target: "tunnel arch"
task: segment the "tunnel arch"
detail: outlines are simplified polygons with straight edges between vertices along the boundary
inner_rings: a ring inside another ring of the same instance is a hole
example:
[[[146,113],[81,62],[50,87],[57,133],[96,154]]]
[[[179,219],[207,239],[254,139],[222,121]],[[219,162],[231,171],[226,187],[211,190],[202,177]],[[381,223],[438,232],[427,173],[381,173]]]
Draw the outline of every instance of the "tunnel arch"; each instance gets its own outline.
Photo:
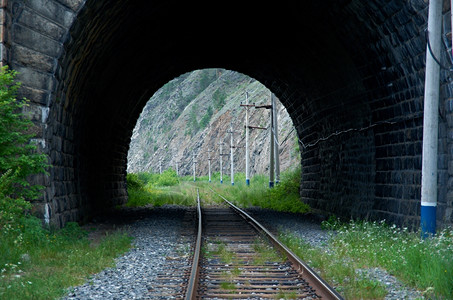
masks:
[[[41,207],[46,203],[51,210],[53,222],[60,225],[70,220],[80,220],[126,200],[125,176],[128,144],[136,121],[144,105],[155,91],[176,76],[197,69],[217,67],[241,72],[261,82],[278,96],[292,118],[301,141],[307,146],[302,153],[301,199],[316,209],[349,217],[368,217],[384,219],[400,224],[415,225],[419,222],[425,38],[423,32],[427,19],[427,4],[422,0],[401,1],[379,0],[306,1],[298,3],[273,3],[257,5],[231,2],[214,7],[191,3],[175,3],[168,1],[146,1],[52,0],[43,5],[42,0],[8,1],[6,62],[21,72],[20,80],[24,82],[22,93],[35,103],[38,138],[42,139],[43,151],[49,155],[52,165],[49,175],[36,178],[47,187]],[[446,224],[452,222],[452,202],[448,196],[450,177],[448,169],[451,159],[448,137],[451,90],[451,78],[444,72],[442,76],[442,119],[440,127],[439,196],[439,220]],[[443,51],[443,61],[448,60],[447,51]]]

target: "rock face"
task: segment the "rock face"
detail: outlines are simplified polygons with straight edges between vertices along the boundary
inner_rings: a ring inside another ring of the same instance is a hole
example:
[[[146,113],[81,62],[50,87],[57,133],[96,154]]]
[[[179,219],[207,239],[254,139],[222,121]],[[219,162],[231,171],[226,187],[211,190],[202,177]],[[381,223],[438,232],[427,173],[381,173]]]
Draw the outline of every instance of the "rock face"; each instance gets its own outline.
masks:
[[[169,82],[154,94],[145,107],[134,130],[128,155],[128,172],[141,172],[146,171],[159,172],[160,161],[163,170],[170,168],[175,169],[177,160],[180,175],[193,175],[193,154],[195,153],[197,163],[196,174],[200,176],[208,174],[208,160],[210,155],[212,172],[219,172],[219,143],[223,142],[222,152],[229,155],[223,155],[223,171],[230,174],[230,125],[233,129],[234,161],[234,172],[245,172],[245,108],[240,106],[242,100],[245,104],[245,94],[248,93],[249,103],[270,104],[270,91],[259,82],[245,75],[236,72],[219,69],[204,69],[185,74]],[[300,155],[295,131],[291,119],[282,104],[277,100],[280,152],[281,171],[299,165]],[[269,168],[269,130],[251,129],[249,137],[250,167],[251,176],[267,172]],[[270,127],[270,110],[249,108],[249,126]]]

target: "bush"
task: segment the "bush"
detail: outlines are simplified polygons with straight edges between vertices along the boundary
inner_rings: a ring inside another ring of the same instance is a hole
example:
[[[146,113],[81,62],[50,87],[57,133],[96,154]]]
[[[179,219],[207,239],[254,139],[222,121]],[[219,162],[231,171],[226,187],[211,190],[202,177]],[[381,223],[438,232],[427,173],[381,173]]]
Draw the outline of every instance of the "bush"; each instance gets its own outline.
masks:
[[[3,186],[3,196],[15,198],[23,197],[27,199],[36,199],[39,195],[40,191],[43,187],[30,185],[27,179],[28,175],[43,173],[48,165],[46,156],[42,154],[36,153],[36,146],[29,142],[35,136],[29,133],[34,124],[21,113],[24,107],[28,105],[27,99],[16,99],[17,91],[21,84],[15,82],[16,72],[10,70],[6,67],[0,68],[0,177],[10,172],[8,176],[11,180],[7,186]]]
[[[159,176],[155,185],[160,186],[173,186],[179,184],[179,180],[177,175],[175,171],[172,169],[167,169]]]
[[[25,99],[19,100],[16,99],[17,91],[21,84],[14,82],[16,71],[11,71],[6,67],[0,68],[0,229],[6,226],[12,230],[23,225],[25,214],[31,207],[30,203],[25,200],[30,200],[38,198],[42,187],[37,185],[32,185],[27,181],[27,177],[33,174],[44,173],[47,166],[45,155],[36,153],[36,146],[30,143],[30,139],[35,135],[28,133],[33,125],[31,121],[24,116],[21,112],[28,104]]]

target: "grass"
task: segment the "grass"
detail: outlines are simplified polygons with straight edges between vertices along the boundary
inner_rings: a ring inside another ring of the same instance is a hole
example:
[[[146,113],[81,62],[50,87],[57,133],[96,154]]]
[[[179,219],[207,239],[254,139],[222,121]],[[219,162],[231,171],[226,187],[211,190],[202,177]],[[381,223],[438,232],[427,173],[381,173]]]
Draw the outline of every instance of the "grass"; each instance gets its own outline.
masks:
[[[256,240],[254,243],[253,247],[256,253],[256,255],[254,258],[254,263],[259,265],[263,265],[267,263],[268,262],[284,262],[285,258],[277,251],[269,245],[264,243],[260,240]]]
[[[424,292],[424,297],[439,299],[450,299],[453,294],[453,230],[445,230],[438,233],[435,237],[424,240],[420,238],[420,233],[409,232],[406,228],[400,229],[395,226],[389,226],[382,222],[352,222],[337,227],[336,234],[332,236],[325,248],[312,247],[299,238],[294,237],[290,234],[282,233],[279,238],[291,248],[294,252],[311,266],[319,271],[322,277],[338,286],[339,292],[349,299],[384,299],[386,291],[382,283],[369,279],[364,275],[358,274],[357,270],[377,267],[385,270],[410,286]]]
[[[219,184],[218,172],[213,175],[212,183],[208,185],[238,206],[245,208],[254,206],[283,212],[302,213],[308,213],[310,209],[308,205],[300,201],[299,189],[300,183],[300,168],[286,171],[282,173],[281,179],[280,183],[273,188],[269,188],[269,180],[267,176],[263,175],[256,175],[250,179],[250,186],[245,185],[245,175],[242,173],[235,174],[235,183],[232,187],[229,175],[224,177],[224,184]],[[199,186],[203,188],[207,185],[205,178],[200,178]],[[218,196],[211,194],[209,198],[218,200]]]
[[[196,190],[194,186],[187,182],[181,182],[174,171],[170,169],[160,174],[145,173],[133,174],[128,174],[127,178],[128,186],[128,192],[129,200],[126,205],[130,207],[150,206],[157,207],[167,204],[171,204],[188,206],[192,206],[196,204]]]
[[[7,225],[1,228],[0,237],[0,299],[54,299],[63,296],[69,287],[81,284],[92,274],[96,273],[107,267],[113,266],[115,257],[128,250],[131,244],[131,238],[124,233],[118,232],[107,236],[94,247],[87,238],[87,232],[83,231],[76,223],[69,223],[61,230],[49,230],[41,228],[41,221],[32,217],[27,217],[18,228],[13,228]]]
[[[200,194],[204,204],[221,204],[221,199],[209,190],[208,186],[220,193],[237,205],[243,207],[248,207],[255,206],[284,212],[303,213],[309,212],[309,206],[301,202],[299,198],[300,170],[296,168],[294,170],[283,172],[281,182],[272,189],[268,187],[268,178],[263,175],[255,175],[251,180],[250,186],[245,185],[245,177],[244,173],[239,173],[235,174],[235,186],[230,185],[230,176],[223,176],[224,183],[220,184],[220,174],[215,172],[212,176],[212,182],[208,184],[208,176],[199,177],[193,183],[193,177],[189,176],[181,177],[177,177],[175,172],[171,169],[166,171],[161,174],[141,173],[137,174],[128,174],[128,190],[129,200],[127,205],[132,207],[149,205],[154,206],[160,206],[164,204],[175,204],[189,206],[196,204],[196,187],[200,188]],[[168,182],[162,186],[162,182]]]

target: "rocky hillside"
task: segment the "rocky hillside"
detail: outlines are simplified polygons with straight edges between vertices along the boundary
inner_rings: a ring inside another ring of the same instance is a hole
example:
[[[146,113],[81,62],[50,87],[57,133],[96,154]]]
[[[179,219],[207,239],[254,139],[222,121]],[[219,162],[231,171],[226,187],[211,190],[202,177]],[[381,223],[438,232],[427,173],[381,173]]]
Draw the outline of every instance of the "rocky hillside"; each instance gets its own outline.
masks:
[[[245,172],[245,131],[244,126],[245,108],[240,106],[241,101],[245,101],[245,93],[248,92],[249,102],[259,104],[270,104],[270,91],[256,80],[236,72],[219,69],[205,69],[187,73],[167,83],[150,98],[138,121],[131,140],[128,158],[128,172],[137,172],[148,171],[159,172],[159,160],[161,160],[162,170],[169,168],[175,169],[176,162],[179,161],[179,174],[184,175],[191,175],[193,171],[193,153],[195,153],[197,162],[197,176],[208,174],[208,159],[210,150],[212,172],[219,172],[219,143],[223,141],[223,153],[230,153],[230,125],[233,129],[235,172]],[[295,133],[292,122],[284,107],[277,100],[279,133],[281,169],[299,165],[299,156]],[[250,175],[267,172],[269,165],[269,130],[250,129]],[[269,127],[269,110],[250,108],[249,121],[250,126]],[[223,155],[224,172],[230,172],[230,155]]]

